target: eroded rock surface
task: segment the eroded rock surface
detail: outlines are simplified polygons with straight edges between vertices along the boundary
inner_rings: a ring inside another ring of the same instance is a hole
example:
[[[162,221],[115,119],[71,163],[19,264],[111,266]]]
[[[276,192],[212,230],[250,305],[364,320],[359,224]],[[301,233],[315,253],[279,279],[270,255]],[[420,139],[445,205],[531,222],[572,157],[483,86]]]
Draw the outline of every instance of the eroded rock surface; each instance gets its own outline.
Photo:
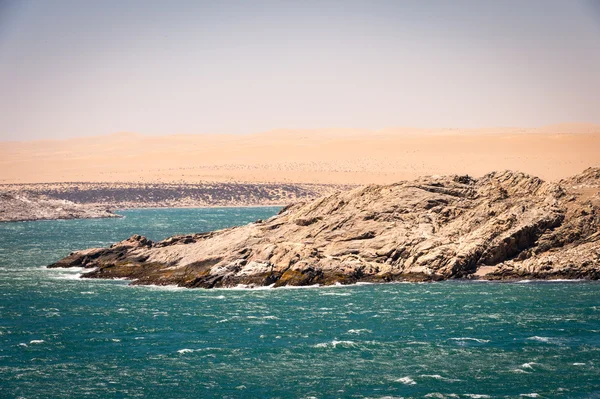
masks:
[[[337,193],[313,201],[296,203],[283,209],[278,216],[244,226],[206,233],[172,237],[156,243],[136,235],[110,247],[75,252],[49,267],[81,266],[93,269],[83,276],[91,278],[130,278],[137,284],[174,284],[187,287],[229,287],[239,285],[304,285],[404,280],[425,281],[459,278],[512,279],[530,278],[541,279],[576,278],[599,279],[600,273],[600,168],[591,168],[577,176],[555,183],[513,171],[494,172],[477,179],[466,176],[427,177],[386,186],[370,186]]]

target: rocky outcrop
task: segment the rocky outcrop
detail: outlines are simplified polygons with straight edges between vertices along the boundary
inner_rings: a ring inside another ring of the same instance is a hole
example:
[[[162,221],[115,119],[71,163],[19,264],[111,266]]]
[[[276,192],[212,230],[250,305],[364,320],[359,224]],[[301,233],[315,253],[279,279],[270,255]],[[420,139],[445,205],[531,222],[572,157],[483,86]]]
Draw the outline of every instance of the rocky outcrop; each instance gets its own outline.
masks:
[[[397,280],[428,281],[459,278],[476,279],[541,279],[574,278],[598,279],[600,275],[600,169],[596,168],[557,183],[547,182],[523,173],[508,171],[491,173],[478,179],[467,176],[427,177],[386,186],[367,186],[288,206],[272,218],[243,226],[206,233],[172,237],[156,243],[138,235],[109,247],[76,252],[48,267],[80,266],[92,269],[83,276],[93,278],[129,278],[136,284],[174,284],[186,287],[229,287],[239,285],[302,285],[393,281]]]
[[[70,201],[52,199],[36,195],[23,195],[15,193],[0,193],[0,222],[13,221],[49,220],[60,219],[101,218],[120,217],[104,207],[76,204]]]

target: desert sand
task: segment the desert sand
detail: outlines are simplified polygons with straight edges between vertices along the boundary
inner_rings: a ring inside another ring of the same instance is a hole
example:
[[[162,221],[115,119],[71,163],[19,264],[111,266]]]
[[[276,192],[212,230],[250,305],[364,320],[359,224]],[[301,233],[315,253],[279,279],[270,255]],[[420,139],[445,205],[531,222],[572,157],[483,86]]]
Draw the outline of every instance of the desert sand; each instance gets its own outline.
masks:
[[[78,182],[249,182],[290,183],[383,184],[429,175],[466,174],[480,176],[492,170],[517,170],[549,180],[557,180],[580,172],[588,167],[600,165],[600,125],[566,124],[536,128],[452,129],[420,129],[396,128],[377,130],[344,129],[280,130],[247,135],[214,134],[151,136],[135,133],[120,133],[97,137],[57,140],[4,142],[0,144],[0,184],[17,183]]]

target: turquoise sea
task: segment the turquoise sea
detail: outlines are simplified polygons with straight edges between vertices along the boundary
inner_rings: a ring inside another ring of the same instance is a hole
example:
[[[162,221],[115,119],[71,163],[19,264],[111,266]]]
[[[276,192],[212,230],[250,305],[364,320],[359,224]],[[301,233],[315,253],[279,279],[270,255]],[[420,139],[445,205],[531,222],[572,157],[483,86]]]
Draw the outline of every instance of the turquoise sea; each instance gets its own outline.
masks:
[[[600,398],[600,284],[589,282],[519,283],[475,283],[455,282],[248,290],[199,290],[130,286],[124,281],[80,280],[76,270],[49,270],[42,267],[76,249],[107,245],[138,232],[156,240],[174,234],[204,231],[264,219],[277,212],[278,208],[224,208],[212,209],[123,210],[124,219],[0,223],[0,398],[309,398]]]

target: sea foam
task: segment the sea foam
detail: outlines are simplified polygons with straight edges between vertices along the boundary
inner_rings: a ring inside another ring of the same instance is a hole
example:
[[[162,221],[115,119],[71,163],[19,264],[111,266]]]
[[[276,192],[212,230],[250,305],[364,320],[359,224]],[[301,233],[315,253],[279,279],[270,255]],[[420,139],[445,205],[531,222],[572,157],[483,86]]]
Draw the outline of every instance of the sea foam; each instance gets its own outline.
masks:
[[[399,382],[404,384],[407,385],[416,385],[416,382],[411,378],[407,376],[405,377],[399,378],[394,381]]]
[[[451,382],[457,382],[462,381],[459,379],[449,378],[441,376],[442,375],[436,374],[431,375],[423,374],[425,375],[420,375],[420,377],[425,378],[430,378],[444,381]]]
[[[450,338],[450,340],[459,341],[472,341],[480,343],[487,343],[491,341],[489,340],[476,338],[468,337],[457,337],[455,338]]]
[[[340,341],[336,340],[334,340],[330,342],[320,343],[313,346],[316,348],[337,348],[338,346],[346,348],[349,348],[356,347],[357,344],[353,341],[345,340]]]

